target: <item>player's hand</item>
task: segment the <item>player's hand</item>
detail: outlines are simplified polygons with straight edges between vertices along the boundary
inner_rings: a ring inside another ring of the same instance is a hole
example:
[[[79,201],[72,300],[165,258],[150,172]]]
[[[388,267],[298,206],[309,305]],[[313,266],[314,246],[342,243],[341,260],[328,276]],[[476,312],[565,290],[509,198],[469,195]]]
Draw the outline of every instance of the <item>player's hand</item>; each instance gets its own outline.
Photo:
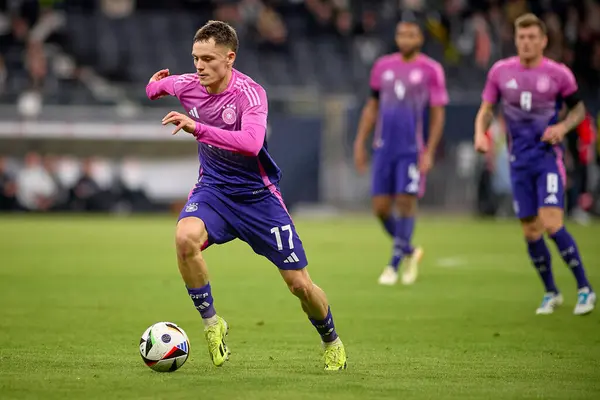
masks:
[[[149,82],[155,82],[165,78],[169,76],[170,74],[169,70],[167,69],[162,69],[154,74],[150,79]]]
[[[566,128],[561,124],[555,124],[557,125],[552,125],[547,128],[544,133],[541,140],[550,144],[555,145],[561,142],[566,134]]]
[[[356,170],[359,174],[363,174],[367,171],[368,167],[368,159],[367,152],[362,143],[358,144],[355,144],[354,149],[354,161]]]
[[[481,153],[487,153],[489,150],[489,143],[487,137],[484,135],[480,135],[476,134],[475,137],[474,142],[474,146],[475,150]]]
[[[419,171],[423,174],[427,174],[431,169],[433,165],[433,158],[432,154],[428,151],[426,151],[420,156],[419,161]]]
[[[172,134],[174,135],[183,129],[186,133],[193,133],[196,126],[196,122],[187,116],[178,112],[170,111],[162,120],[162,125],[166,125],[171,123],[175,125],[176,127]]]

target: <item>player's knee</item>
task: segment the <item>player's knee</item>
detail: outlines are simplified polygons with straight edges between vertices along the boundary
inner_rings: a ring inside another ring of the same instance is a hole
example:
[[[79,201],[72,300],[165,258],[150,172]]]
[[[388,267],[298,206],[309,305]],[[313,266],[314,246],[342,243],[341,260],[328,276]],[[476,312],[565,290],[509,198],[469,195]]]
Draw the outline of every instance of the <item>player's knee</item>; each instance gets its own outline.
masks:
[[[200,222],[201,223],[181,223],[181,220],[176,230],[176,239],[175,237],[177,253],[180,258],[186,258],[198,252],[206,241],[208,237],[204,223]]]
[[[548,235],[552,235],[559,231],[562,227],[564,222],[560,219],[551,219],[549,220],[544,220],[543,223],[544,230]]]
[[[540,212],[540,217],[544,232],[550,235],[554,234],[560,230],[564,224],[563,217],[563,212],[559,209],[552,208],[550,209],[542,209]]]
[[[373,211],[376,216],[381,219],[385,219],[389,218],[392,214],[392,200],[390,196],[375,196],[372,201],[372,205]]]
[[[313,285],[311,280],[303,278],[297,278],[299,279],[294,279],[288,283],[288,287],[292,294],[297,297],[302,301],[306,301],[308,299],[313,288]]]
[[[527,241],[535,241],[541,238],[544,232],[543,226],[537,217],[530,218],[521,219],[521,222],[523,233]]]
[[[400,216],[405,216],[407,217],[412,216],[416,213],[417,205],[417,200],[416,196],[408,195],[399,195],[396,199],[396,207]]]

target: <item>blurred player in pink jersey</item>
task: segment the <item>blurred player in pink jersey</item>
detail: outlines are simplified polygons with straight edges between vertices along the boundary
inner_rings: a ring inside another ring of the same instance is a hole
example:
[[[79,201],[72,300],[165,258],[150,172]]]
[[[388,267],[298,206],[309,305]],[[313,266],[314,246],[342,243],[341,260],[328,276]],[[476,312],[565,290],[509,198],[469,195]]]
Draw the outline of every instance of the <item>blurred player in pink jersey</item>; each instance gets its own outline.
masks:
[[[213,244],[222,244],[238,238],[249,244],[255,252],[267,258],[276,266],[291,292],[299,298],[303,309],[320,335],[324,348],[325,371],[346,369],[346,355],[344,347],[336,332],[328,301],[323,291],[313,283],[307,271],[307,258],[294,224],[283,202],[278,185],[281,175],[279,169],[267,151],[266,134],[268,106],[266,91],[250,78],[233,68],[238,46],[237,34],[231,26],[221,21],[210,21],[196,32],[193,42],[192,55],[196,72],[182,75],[170,75],[168,70],[161,70],[152,77],[146,89],[149,99],[156,99],[168,95],[177,97],[185,110],[185,114],[173,111],[166,115],[161,123],[176,125],[173,135],[181,130],[193,135],[198,143],[200,167],[198,180],[180,214],[176,230],[176,245],[178,266],[190,297],[201,315],[209,352],[214,365],[221,366],[229,357],[230,352],[224,341],[228,328],[226,321],[216,314],[207,266],[203,256],[204,249]],[[261,294],[250,292],[254,297]]]
[[[583,315],[593,311],[596,297],[588,280],[576,243],[564,226],[565,173],[562,142],[565,135],[579,125],[585,116],[585,107],[578,94],[577,83],[571,71],[564,65],[545,58],[543,54],[547,41],[545,24],[533,14],[525,14],[515,21],[515,40],[518,56],[500,60],[490,69],[482,97],[482,103],[475,122],[475,148],[481,152],[487,152],[489,147],[485,134],[493,117],[493,106],[500,101],[508,130],[509,156],[515,211],[521,223],[530,258],[542,281],[546,292],[540,306],[536,309],[536,314],[551,314],[564,300],[555,283],[552,272],[550,252],[544,240],[544,232],[553,240],[563,259],[576,278],[578,289],[578,298],[573,314]],[[558,122],[558,115],[564,102],[569,110],[563,122]]]
[[[424,194],[426,173],[432,168],[436,150],[442,135],[445,116],[445,106],[448,102],[444,73],[440,64],[419,52],[424,40],[422,30],[415,20],[406,19],[397,24],[396,42],[401,52],[383,56],[376,61],[372,69],[370,80],[371,95],[363,110],[354,146],[355,165],[359,173],[365,173],[368,165],[366,143],[372,131],[375,130],[373,145],[372,186],[372,203],[374,212],[393,239],[393,252],[390,262],[379,278],[379,284],[394,285],[398,278],[398,268],[403,258],[407,261],[402,274],[402,283],[408,285],[414,283],[417,277],[419,262],[423,255],[423,249],[412,245],[411,241],[415,224],[418,198]],[[428,140],[423,136],[428,132]]]

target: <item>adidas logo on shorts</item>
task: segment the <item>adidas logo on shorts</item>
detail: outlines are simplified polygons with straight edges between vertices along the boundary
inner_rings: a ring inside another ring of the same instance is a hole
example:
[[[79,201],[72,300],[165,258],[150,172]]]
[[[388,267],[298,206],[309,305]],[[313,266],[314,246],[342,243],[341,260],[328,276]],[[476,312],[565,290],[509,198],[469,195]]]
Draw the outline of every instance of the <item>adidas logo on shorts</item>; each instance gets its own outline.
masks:
[[[286,258],[288,259],[284,260],[284,263],[293,263],[298,262],[300,261],[298,257],[296,256],[295,252],[293,252]]]

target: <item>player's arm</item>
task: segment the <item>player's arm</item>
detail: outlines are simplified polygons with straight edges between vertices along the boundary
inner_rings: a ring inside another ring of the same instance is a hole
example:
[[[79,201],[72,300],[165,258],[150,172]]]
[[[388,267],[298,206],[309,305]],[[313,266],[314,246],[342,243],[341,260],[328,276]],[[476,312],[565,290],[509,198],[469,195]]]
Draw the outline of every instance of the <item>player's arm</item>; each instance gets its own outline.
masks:
[[[354,157],[357,170],[362,173],[367,169],[367,157],[366,144],[375,126],[377,119],[379,106],[378,91],[369,98],[363,108],[360,120],[358,126],[357,133],[354,144]]]
[[[560,93],[568,110],[564,119],[559,123],[547,128],[542,137],[542,141],[552,144],[557,144],[561,142],[566,134],[572,131],[584,120],[586,113],[585,105],[581,99],[576,81],[571,71],[565,66],[561,66],[562,77]]]
[[[494,116],[494,104],[484,100],[481,104],[475,119],[475,125],[474,129],[475,133],[474,138],[475,149],[480,152],[485,153],[489,150],[489,142],[486,133],[489,129],[493,120]]]
[[[257,156],[263,146],[266,135],[267,123],[267,100],[264,91],[258,91],[259,101],[253,98],[251,103],[247,98],[246,104],[242,105],[241,130],[232,131],[214,127],[194,121],[186,115],[173,111],[163,118],[162,124],[165,125],[171,123],[177,126],[173,133],[176,134],[179,130],[183,130],[194,135],[199,142],[205,143],[216,147],[250,156]]]
[[[496,63],[490,70],[488,74],[482,96],[482,102],[475,119],[474,134],[474,145],[476,150],[485,154],[489,149],[489,142],[486,136],[486,133],[490,127],[494,117],[494,106],[497,102],[499,97],[499,90],[496,81],[496,75],[498,68]]]
[[[146,88],[146,92],[147,96],[150,100],[154,100],[168,95],[175,96],[175,83],[179,76],[177,75],[170,75],[169,71],[168,69],[164,69],[155,73],[150,79],[148,84]]]
[[[430,107],[429,114],[429,132],[426,150],[420,161],[420,172],[427,173],[432,166],[438,146],[442,136],[445,122],[445,107],[448,102],[448,95],[445,82],[445,78],[443,68],[437,63],[433,65],[434,73],[429,82]]]
[[[368,160],[366,148],[366,144],[375,127],[378,116],[379,108],[379,96],[380,84],[378,68],[376,63],[371,71],[370,82],[371,94],[363,108],[357,130],[357,133],[354,144],[354,160],[357,171],[361,173],[365,172],[367,168]]]

